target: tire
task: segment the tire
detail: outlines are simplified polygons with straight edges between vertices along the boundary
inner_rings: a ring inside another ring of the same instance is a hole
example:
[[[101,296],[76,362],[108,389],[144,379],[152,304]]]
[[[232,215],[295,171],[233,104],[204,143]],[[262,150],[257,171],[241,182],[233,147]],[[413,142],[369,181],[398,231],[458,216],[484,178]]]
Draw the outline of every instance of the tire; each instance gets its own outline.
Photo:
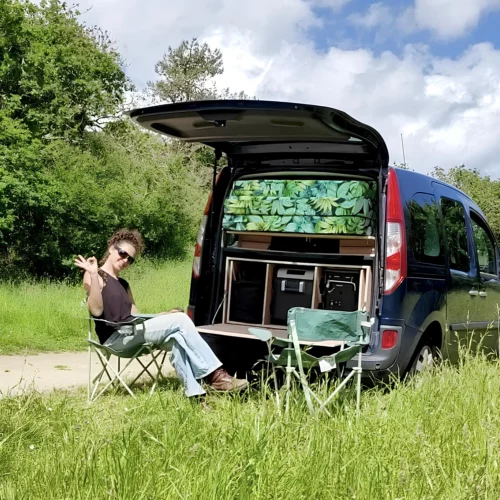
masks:
[[[437,361],[437,349],[432,343],[430,337],[424,337],[418,345],[414,355],[409,369],[408,374],[412,376],[422,373],[428,370],[432,370],[436,365]]]

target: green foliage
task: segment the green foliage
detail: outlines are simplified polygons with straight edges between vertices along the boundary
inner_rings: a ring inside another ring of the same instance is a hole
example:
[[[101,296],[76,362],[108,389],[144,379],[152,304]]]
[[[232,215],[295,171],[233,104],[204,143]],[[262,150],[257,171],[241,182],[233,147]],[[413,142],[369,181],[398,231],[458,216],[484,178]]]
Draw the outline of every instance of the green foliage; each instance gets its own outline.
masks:
[[[80,280],[77,284],[67,281],[57,282],[41,280],[26,279],[19,283],[5,282],[0,284],[0,323],[1,327],[0,344],[0,355],[83,350],[87,347],[86,338],[88,313],[86,307],[81,305],[85,293]],[[191,258],[181,261],[170,261],[161,263],[148,259],[141,259],[123,272],[123,277],[129,281],[139,311],[147,313],[156,313],[178,307],[187,308],[192,262]]]
[[[451,168],[446,173],[443,168],[436,167],[431,175],[458,188],[470,196],[479,206],[486,216],[492,230],[498,242],[500,239],[500,180],[493,180],[488,176],[483,177],[477,169],[469,169],[462,165]]]
[[[124,93],[130,86],[121,66],[121,60],[106,34],[99,29],[82,26],[77,21],[78,12],[55,0],[37,5],[21,0],[7,0],[0,3],[0,280],[27,276],[65,277],[73,272],[72,259],[75,254],[103,254],[107,237],[120,226],[140,228],[145,237],[148,255],[160,258],[180,256],[193,238],[209,183],[210,171],[204,165],[212,160],[207,151],[171,143],[139,130],[127,120],[102,120],[119,112]]]
[[[3,132],[0,141],[3,149],[11,145],[7,139],[29,135],[39,138],[55,137],[78,138],[85,129],[95,123],[97,118],[114,113],[118,105],[122,102],[123,94],[130,86],[122,69],[120,56],[113,47],[105,33],[97,29],[88,29],[78,23],[77,12],[58,0],[42,1],[40,7],[23,0],[4,0],[0,4],[0,121],[7,120],[8,126],[16,129]]]
[[[361,181],[304,180],[298,181],[275,180],[237,181],[225,203],[225,212],[223,224],[226,229],[241,231],[260,231],[341,234],[370,235],[374,232],[375,217],[374,204],[376,197],[376,183]]]
[[[63,276],[73,271],[72,257],[77,254],[101,256],[104,252],[107,238],[119,227],[137,227],[142,231],[146,242],[146,255],[162,258],[182,256],[188,242],[193,239],[197,221],[201,212],[206,192],[191,162],[186,169],[185,158],[178,152],[172,151],[168,144],[159,137],[143,133],[127,120],[109,125],[105,132],[87,133],[77,146],[60,140],[51,142],[39,150],[39,159],[45,167],[31,181],[25,182],[15,202],[15,211],[10,214],[14,221],[12,231],[4,231],[8,238],[10,261],[34,275]]]

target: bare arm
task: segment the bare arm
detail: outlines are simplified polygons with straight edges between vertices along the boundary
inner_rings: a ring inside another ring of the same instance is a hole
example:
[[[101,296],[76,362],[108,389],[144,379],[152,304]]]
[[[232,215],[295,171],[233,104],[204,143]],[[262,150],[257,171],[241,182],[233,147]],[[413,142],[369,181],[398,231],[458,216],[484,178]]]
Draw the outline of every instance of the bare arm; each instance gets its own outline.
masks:
[[[88,299],[87,301],[89,310],[93,316],[101,316],[103,312],[103,302],[101,290],[101,286],[99,281],[97,261],[94,256],[86,259],[79,255],[77,259],[75,259],[75,265],[85,270],[83,281],[84,287],[88,295]]]
[[[131,314],[138,314],[139,312],[134,300],[130,287],[128,287],[127,292],[130,298],[132,303],[131,310]]]

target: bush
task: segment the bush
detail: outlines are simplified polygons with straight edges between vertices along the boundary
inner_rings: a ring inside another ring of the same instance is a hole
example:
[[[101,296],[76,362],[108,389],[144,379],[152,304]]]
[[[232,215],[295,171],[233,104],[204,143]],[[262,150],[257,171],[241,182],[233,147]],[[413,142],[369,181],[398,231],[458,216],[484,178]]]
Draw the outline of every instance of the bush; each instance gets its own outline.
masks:
[[[15,209],[14,222],[4,228],[4,248],[3,261],[10,264],[9,269],[21,268],[35,276],[58,277],[72,275],[74,254],[102,256],[109,236],[119,227],[133,227],[142,231],[146,244],[145,255],[157,258],[175,258],[183,256],[186,247],[194,238],[198,221],[206,195],[203,179],[195,172],[203,167],[194,168],[187,157],[159,137],[141,132],[127,120],[111,125],[105,132],[89,132],[79,145],[71,144],[64,141],[54,141],[38,149],[38,162],[44,166],[28,177],[12,177],[11,192],[20,192],[18,197],[7,197]]]

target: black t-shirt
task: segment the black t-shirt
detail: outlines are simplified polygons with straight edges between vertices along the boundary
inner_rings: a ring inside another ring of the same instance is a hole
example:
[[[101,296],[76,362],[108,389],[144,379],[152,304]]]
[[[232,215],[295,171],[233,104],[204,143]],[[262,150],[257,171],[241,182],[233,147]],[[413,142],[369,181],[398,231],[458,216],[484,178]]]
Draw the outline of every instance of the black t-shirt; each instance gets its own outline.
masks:
[[[104,281],[102,290],[103,308],[103,312],[100,316],[95,318],[117,323],[131,319],[131,312],[132,302],[127,291],[129,287],[128,282],[122,278],[115,279],[104,271],[99,270],[99,274]],[[95,321],[95,330],[101,344],[105,342],[117,328],[100,321]]]

